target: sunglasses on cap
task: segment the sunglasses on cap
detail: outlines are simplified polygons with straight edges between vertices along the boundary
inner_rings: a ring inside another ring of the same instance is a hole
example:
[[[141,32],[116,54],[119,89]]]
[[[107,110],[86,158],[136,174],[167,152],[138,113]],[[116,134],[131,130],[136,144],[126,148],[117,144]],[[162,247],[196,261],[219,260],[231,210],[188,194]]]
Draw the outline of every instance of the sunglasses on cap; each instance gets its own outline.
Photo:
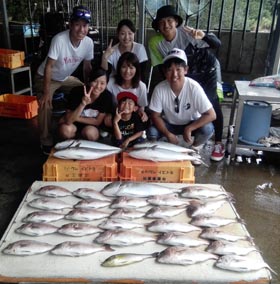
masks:
[[[179,111],[180,107],[179,109],[180,105],[179,107],[180,103],[178,98],[177,96],[174,100],[174,107],[175,105],[174,109],[176,113],[179,113]]]
[[[89,21],[91,20],[91,13],[87,10],[83,8],[77,8],[75,9],[74,7],[73,11],[73,15],[72,13],[71,18],[76,18],[74,19],[81,18],[85,19]]]

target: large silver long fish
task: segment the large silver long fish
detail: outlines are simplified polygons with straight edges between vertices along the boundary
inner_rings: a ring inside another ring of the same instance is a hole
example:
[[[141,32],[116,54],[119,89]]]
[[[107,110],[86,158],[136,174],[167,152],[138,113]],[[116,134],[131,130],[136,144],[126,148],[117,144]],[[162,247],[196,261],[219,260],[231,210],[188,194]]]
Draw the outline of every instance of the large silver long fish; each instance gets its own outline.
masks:
[[[54,155],[53,156],[57,158],[63,159],[80,160],[93,160],[98,159],[112,155],[119,153],[121,150],[120,148],[116,149],[107,150],[103,149],[98,149],[81,147],[74,148],[76,147],[71,147],[66,149],[58,150],[52,154]]]

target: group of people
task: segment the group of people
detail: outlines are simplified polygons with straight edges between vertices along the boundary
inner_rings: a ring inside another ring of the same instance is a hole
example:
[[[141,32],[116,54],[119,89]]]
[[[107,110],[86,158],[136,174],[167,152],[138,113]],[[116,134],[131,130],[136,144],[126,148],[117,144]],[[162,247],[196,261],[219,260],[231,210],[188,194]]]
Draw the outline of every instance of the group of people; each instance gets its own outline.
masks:
[[[93,51],[94,51],[93,41],[87,36],[91,19],[91,12],[84,6],[74,7],[69,24],[69,29],[59,33],[53,38],[46,58],[39,67],[35,79],[35,84],[39,105],[38,119],[40,130],[40,139],[43,151],[49,153],[54,143],[52,130],[52,101],[53,95],[58,89],[69,94],[68,106],[65,114],[60,118],[57,131],[59,139],[83,138],[94,141],[99,139],[100,135],[106,131],[111,131],[113,145],[125,148],[142,141],[144,130],[148,140],[157,140],[163,137],[170,143],[178,144],[180,135],[187,144],[196,147],[205,143],[215,134],[215,145],[210,158],[215,161],[221,161],[224,156],[224,147],[222,143],[223,117],[217,94],[217,81],[218,61],[209,48],[219,48],[221,43],[214,34],[207,34],[202,31],[183,26],[183,20],[176,12],[173,6],[167,5],[158,9],[156,17],[152,22],[152,26],[157,33],[149,42],[149,50],[152,66],[158,66],[163,77],[161,82],[156,85],[149,100],[145,80],[145,75],[148,58],[144,45],[135,42],[134,38],[136,29],[132,22],[128,19],[121,20],[117,27],[118,42],[114,45],[112,39],[100,60],[100,68],[92,70]],[[71,75],[83,61],[83,82]]]

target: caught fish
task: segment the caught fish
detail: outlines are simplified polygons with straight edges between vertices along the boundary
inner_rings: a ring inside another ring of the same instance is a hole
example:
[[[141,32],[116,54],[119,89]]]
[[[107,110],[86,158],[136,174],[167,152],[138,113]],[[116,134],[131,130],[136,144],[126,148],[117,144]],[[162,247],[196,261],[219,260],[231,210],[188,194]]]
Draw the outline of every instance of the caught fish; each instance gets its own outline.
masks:
[[[50,224],[42,223],[26,223],[24,224],[23,224],[19,227],[16,230],[17,233],[19,233],[27,235],[36,237],[54,233],[57,232],[58,228],[58,227],[55,226]]]
[[[67,214],[65,215],[65,219],[79,221],[91,221],[106,218],[109,216],[109,213],[96,209],[92,209],[86,208],[88,209],[84,209],[78,208],[80,209],[75,209],[71,211]]]
[[[227,233],[219,230],[216,228],[204,228],[199,237],[211,240],[222,240],[234,242],[240,240],[246,240],[250,242],[252,242],[252,238],[248,236],[243,236],[232,234]]]
[[[98,200],[98,199],[89,198],[89,199],[79,201],[79,202],[74,205],[74,208],[95,208],[95,209],[107,207],[111,204],[111,201]]]
[[[79,148],[73,147],[65,148],[67,149],[58,150],[52,154],[56,158],[62,159],[79,160],[93,160],[98,159],[112,155],[117,154],[121,152],[121,148],[108,150],[103,150],[91,148],[77,147]]]
[[[186,161],[184,160],[193,161],[198,161],[202,163],[204,162],[200,159],[187,153],[178,152],[166,149],[159,148],[155,146],[153,147],[141,148],[133,150],[132,150],[127,154],[131,157],[137,159],[155,161],[153,162],[158,162],[179,161]]]
[[[146,227],[148,231],[161,233],[168,232],[174,232],[172,231],[181,232],[185,232],[185,233],[193,231],[201,231],[201,228],[195,226],[188,223],[179,222],[169,221],[161,219],[153,221],[150,223],[146,224]]]
[[[81,237],[83,236],[90,235],[102,232],[103,231],[99,228],[95,226],[89,224],[83,223],[69,223],[63,225],[59,228],[58,229],[58,233],[65,235],[77,237]]]
[[[3,251],[3,253],[11,255],[26,256],[44,253],[50,251],[54,246],[48,243],[39,241],[31,240],[20,240],[9,244]]]
[[[148,196],[147,202],[152,205],[161,206],[176,206],[189,205],[190,201],[184,198],[179,198],[177,194],[167,194],[165,195],[157,195],[149,197]]]
[[[214,198],[222,196],[227,197],[232,197],[232,194],[228,192],[211,188],[204,186],[200,186],[192,185],[194,186],[190,186],[182,188],[181,189],[181,194],[180,192],[181,197],[192,199],[202,199]]]
[[[101,191],[105,196],[110,196],[114,197],[118,196],[139,197],[147,197],[156,195],[160,195],[176,193],[181,191],[180,189],[172,188],[157,184],[153,183],[137,182],[125,182],[117,181],[119,182],[114,182],[110,183],[104,187]]]
[[[233,223],[238,223],[245,224],[244,220],[243,220],[239,218],[228,218],[216,216],[195,216],[197,217],[193,217],[190,223],[190,224],[201,227],[218,227],[227,225]]]
[[[30,213],[25,217],[24,217],[22,221],[24,222],[43,223],[47,223],[56,221],[60,220],[64,218],[65,214],[55,212],[47,211],[35,211]]]
[[[103,251],[113,251],[112,249],[107,246],[98,246],[94,244],[85,243],[81,242],[73,241],[66,241],[57,245],[50,251],[52,254],[65,256],[76,257],[92,254]]]
[[[208,246],[206,250],[211,253],[213,253],[219,255],[226,255],[231,254],[242,255],[246,255],[253,251],[258,251],[258,249],[254,246],[251,245],[249,246],[240,245],[240,244],[234,242],[220,241],[214,241]]]
[[[96,190],[89,188],[79,188],[71,193],[74,193],[72,194],[80,198],[85,199],[90,199],[88,198],[96,199],[104,201],[106,201],[110,202],[111,200],[110,198],[103,195],[103,194]]]
[[[34,192],[35,194],[47,197],[60,197],[71,196],[72,194],[72,192],[61,186],[53,185],[48,185],[40,188]]]
[[[69,204],[64,201],[58,199],[45,197],[41,197],[43,198],[38,198],[31,200],[28,204],[29,206],[37,209],[48,210],[58,210],[70,208],[73,208],[73,206]]]
[[[158,263],[172,264],[185,265],[189,265],[213,259],[215,260],[218,259],[218,256],[210,253],[208,252],[197,250],[199,249],[180,247],[168,247],[168,248],[159,253],[159,254],[156,259]]]
[[[214,213],[220,208],[227,202],[229,202],[225,199],[220,199],[222,200],[207,201],[209,202],[202,203],[193,201],[190,205],[187,206],[187,213],[189,217],[193,217],[201,215],[210,215]]]
[[[123,219],[109,219],[105,220],[98,225],[99,228],[107,230],[116,230],[114,229],[128,230],[138,228],[142,228],[145,226],[142,224],[138,223]]]
[[[140,244],[147,242],[154,241],[156,241],[156,236],[153,235],[140,233],[131,231],[115,230],[109,230],[99,234],[100,235],[96,237],[94,241],[98,243],[103,244],[118,246],[128,246]]]
[[[139,143],[134,145],[133,148],[136,149],[144,148],[157,147],[155,148],[170,150],[181,153],[192,153],[196,152],[192,149],[184,147],[167,142],[163,141],[157,141],[151,142],[153,141],[146,141],[148,142]]]
[[[105,267],[113,267],[129,265],[135,263],[140,262],[146,259],[150,258],[154,258],[158,255],[157,251],[156,253],[150,254],[144,254],[128,253],[124,253],[113,255],[104,260],[101,265]]]
[[[215,266],[222,269],[239,272],[247,272],[256,271],[265,268],[269,269],[272,272],[276,275],[278,274],[275,271],[270,268],[270,266],[261,259],[255,257],[249,256],[229,255],[226,255],[222,256],[216,261]]]
[[[80,148],[78,147],[86,148],[90,148],[102,150],[120,150],[118,149],[120,148],[109,145],[101,143],[94,141],[85,140],[81,139],[70,139],[58,143],[53,147],[57,150],[61,150],[67,148]]]
[[[110,207],[114,209],[123,208],[130,209],[144,207],[148,205],[150,205],[149,204],[146,199],[142,198],[132,197],[122,196],[117,198],[112,202]]]
[[[134,209],[116,209],[111,213],[110,218],[116,219],[120,219],[131,220],[140,218],[144,216],[145,216],[146,212],[141,211]]]
[[[176,216],[186,211],[186,209],[185,207],[181,208],[173,207],[161,207],[157,206],[150,209],[149,209],[145,215],[145,217],[150,218],[157,218],[162,219]]]
[[[174,246],[179,246],[194,247],[204,245],[209,245],[209,241],[206,241],[202,239],[189,237],[187,234],[179,232],[168,232],[159,236],[157,240],[157,243],[165,245]]]

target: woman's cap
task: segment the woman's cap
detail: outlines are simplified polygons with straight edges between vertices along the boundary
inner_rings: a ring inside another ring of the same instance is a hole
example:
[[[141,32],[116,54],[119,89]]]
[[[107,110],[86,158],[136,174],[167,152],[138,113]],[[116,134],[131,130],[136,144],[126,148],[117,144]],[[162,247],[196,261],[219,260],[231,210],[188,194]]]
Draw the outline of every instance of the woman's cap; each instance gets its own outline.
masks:
[[[76,21],[82,19],[86,21],[88,24],[91,20],[91,14],[90,10],[86,7],[81,5],[79,6],[75,6],[73,9],[73,11],[70,18],[70,21]]]
[[[185,62],[187,66],[188,63],[186,55],[184,51],[180,49],[176,48],[174,48],[170,51],[169,51],[167,56],[163,59],[163,63],[164,63],[169,60],[175,58],[179,59]]]
[[[132,99],[135,103],[136,105],[137,103],[137,101],[138,99],[136,95],[130,92],[127,92],[126,91],[118,93],[117,97],[117,101],[119,102],[127,98]]]
[[[153,20],[152,24],[152,28],[156,31],[158,31],[159,30],[158,25],[160,20],[167,17],[174,17],[177,21],[179,27],[183,22],[183,21],[182,17],[177,14],[175,9],[173,6],[169,5],[164,5],[166,6],[163,6],[157,10],[157,14],[155,19]]]

